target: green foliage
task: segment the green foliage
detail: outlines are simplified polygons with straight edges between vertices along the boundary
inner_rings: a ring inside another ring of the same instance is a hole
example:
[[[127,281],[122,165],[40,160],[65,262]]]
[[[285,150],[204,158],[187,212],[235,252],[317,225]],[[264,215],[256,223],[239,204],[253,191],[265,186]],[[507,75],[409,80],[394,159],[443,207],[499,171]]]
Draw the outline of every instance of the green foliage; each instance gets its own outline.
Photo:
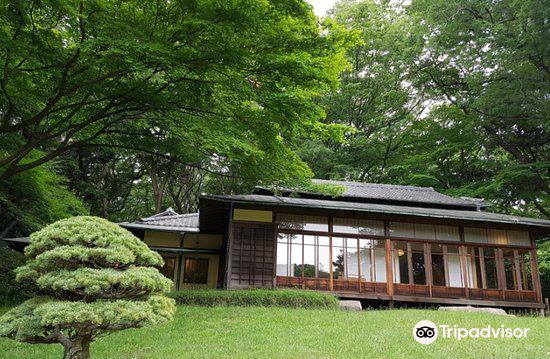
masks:
[[[537,253],[539,269],[543,298],[550,298],[550,238],[543,241],[538,243],[537,244]]]
[[[409,10],[412,21],[418,24],[417,31],[424,34],[424,54],[415,64],[417,71],[414,82],[422,92],[440,102],[445,102],[444,111],[461,112],[470,119],[477,140],[491,153],[502,158],[503,163],[494,175],[488,174],[487,178],[498,183],[498,192],[495,199],[506,207],[518,207],[528,214],[538,214],[550,218],[550,189],[549,185],[550,141],[549,123],[550,105],[547,95],[550,91],[550,75],[548,68],[550,45],[547,39],[549,28],[548,19],[550,8],[544,0],[510,1],[489,2],[478,0],[463,1],[459,0],[444,1],[414,0]]]
[[[28,171],[24,174],[16,175],[0,181],[0,209],[3,213],[0,217],[0,237],[10,237],[25,236],[57,220],[76,215],[89,214],[83,202],[67,189],[67,179],[56,173],[54,165],[49,164]]]
[[[175,299],[179,305],[194,305],[211,307],[216,306],[251,306],[274,307],[303,308],[338,308],[338,301],[335,296],[330,293],[323,293],[310,291],[296,290],[279,290],[253,289],[251,290],[185,290],[169,293],[170,297]]]
[[[328,196],[337,197],[341,196],[345,192],[345,187],[339,185],[327,184],[321,184],[315,183],[308,179],[307,180],[297,181],[296,180],[279,182],[273,183],[266,187],[271,191],[277,195],[278,195],[283,191],[287,191],[291,189],[295,191],[295,193],[291,193],[291,196],[299,196],[299,194],[304,192],[311,193],[320,194]]]
[[[129,264],[141,266],[162,266],[163,262],[161,256],[148,248],[146,244],[126,230],[115,224],[101,218],[88,216],[81,216],[58,221],[31,235],[30,243],[25,249],[25,254],[29,259],[26,265],[18,271],[22,274],[32,270],[31,276],[40,275],[37,271],[48,271],[51,266],[58,269],[74,269],[73,262],[81,263],[83,267],[99,268],[103,267],[119,269],[126,269]]]
[[[50,297],[36,297],[25,302],[21,305],[7,312],[0,320],[0,336],[7,336],[22,342],[35,342],[37,335],[46,338],[51,336],[47,328],[58,328],[62,330],[70,330],[74,328],[88,328],[94,332],[109,331],[153,325],[165,323],[174,313],[174,305],[172,300],[166,297],[155,295],[141,301],[123,300],[106,301],[101,300],[90,303],[79,301],[74,302],[56,300]]]
[[[353,180],[364,182],[403,184],[434,187],[438,191],[457,196],[482,197],[491,202],[495,211],[530,216],[549,216],[549,118],[548,43],[542,35],[548,33],[548,22],[544,20],[549,10],[542,0],[486,2],[482,1],[461,1],[415,0],[410,3],[343,0],[337,4],[331,14],[336,23],[359,36],[362,41],[349,49],[346,56],[351,65],[341,75],[340,90],[331,92],[320,98],[328,113],[324,123],[347,126],[354,130],[344,134],[345,141],[305,137],[295,144],[298,153],[318,178]]]
[[[102,333],[151,324],[158,324],[170,320],[175,310],[174,300],[160,295],[171,288],[172,282],[160,274],[156,267],[164,265],[161,256],[148,248],[146,244],[126,230],[104,219],[84,216],[60,220],[31,235],[30,245],[24,250],[28,261],[16,270],[18,280],[34,282],[46,296],[34,298],[13,309],[0,318],[0,335],[31,343],[61,343],[65,349],[65,357],[88,358],[89,343]]]
[[[285,145],[296,133],[313,127],[323,112],[313,99],[320,94],[336,87],[339,73],[346,64],[344,51],[351,38],[345,30],[330,21],[319,23],[308,4],[302,0],[263,1],[251,0],[229,1],[81,1],[24,0],[0,6],[0,57],[5,70],[0,95],[1,112],[0,139],[11,142],[0,154],[0,177],[6,178],[48,162],[70,151],[92,148],[117,148],[140,154],[153,154],[156,160],[167,158],[174,163],[199,165],[205,159],[219,163],[224,170],[247,180],[301,178],[310,175],[307,166]],[[31,149],[40,149],[44,154],[32,159],[27,156]]]
[[[20,283],[15,280],[15,275],[14,270],[25,263],[24,255],[8,247],[5,243],[0,240],[0,303],[17,303],[32,297],[36,291],[36,287],[27,283]]]

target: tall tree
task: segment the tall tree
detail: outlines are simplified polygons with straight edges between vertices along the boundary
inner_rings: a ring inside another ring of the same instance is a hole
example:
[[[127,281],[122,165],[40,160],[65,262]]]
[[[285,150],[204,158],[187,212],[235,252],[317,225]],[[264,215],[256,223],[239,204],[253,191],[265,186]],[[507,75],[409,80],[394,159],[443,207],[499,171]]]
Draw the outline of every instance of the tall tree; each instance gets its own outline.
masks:
[[[283,145],[299,127],[312,125],[320,111],[312,97],[336,83],[337,75],[344,63],[342,46],[347,37],[334,26],[320,27],[309,5],[302,0],[280,0],[276,1],[234,0],[221,2],[212,0],[177,1],[119,0],[5,1],[0,8],[0,55],[3,70],[0,81],[0,178],[4,179],[41,165],[71,150],[87,147],[116,147],[154,153],[157,147],[148,148],[146,144],[162,142],[167,131],[189,150],[229,157],[236,162],[251,161],[261,165],[267,161],[276,166],[264,166],[274,177],[287,178],[308,174],[307,167]],[[28,154],[37,149],[41,150],[42,156],[30,158]]]
[[[347,55],[352,67],[341,74],[342,88],[321,99],[327,107],[327,123],[345,124],[351,128],[344,143],[314,139],[304,143],[298,151],[318,177],[429,186],[449,194],[482,197],[490,200],[498,211],[538,216],[548,215],[550,160],[549,116],[548,46],[543,34],[548,32],[547,7],[543,8],[541,1],[513,2],[414,0],[410,6],[395,2],[376,2],[368,0],[349,0],[337,4],[331,15],[339,24],[359,33],[364,42],[348,50]]]
[[[414,0],[410,9],[425,37],[424,54],[413,64],[418,74],[418,84],[421,89],[453,105],[475,120],[476,127],[487,146],[505,151],[512,162],[498,174],[504,187],[512,191],[517,206],[535,206],[542,215],[550,218],[550,99],[550,45],[548,41],[550,8],[545,0],[513,1],[509,0],[493,2],[478,0],[458,1]]]
[[[84,149],[72,150],[61,156],[57,167],[68,179],[68,188],[85,202],[90,209],[90,213],[106,218],[110,218],[126,209],[127,200],[131,193],[135,182],[142,177],[144,170],[136,162],[130,152],[111,148],[97,148],[92,150]]]
[[[358,34],[362,42],[348,51],[347,56],[351,66],[341,73],[341,87],[322,99],[327,111],[326,123],[346,125],[351,129],[345,142],[314,139],[306,144],[299,152],[312,167],[318,177],[337,177],[361,181],[382,182],[390,180],[388,170],[395,155],[408,139],[406,135],[408,129],[421,114],[426,104],[423,97],[414,91],[408,82],[410,75],[410,63],[421,51],[421,41],[411,29],[412,25],[396,4],[386,2],[360,1],[341,1],[331,13],[337,23]]]

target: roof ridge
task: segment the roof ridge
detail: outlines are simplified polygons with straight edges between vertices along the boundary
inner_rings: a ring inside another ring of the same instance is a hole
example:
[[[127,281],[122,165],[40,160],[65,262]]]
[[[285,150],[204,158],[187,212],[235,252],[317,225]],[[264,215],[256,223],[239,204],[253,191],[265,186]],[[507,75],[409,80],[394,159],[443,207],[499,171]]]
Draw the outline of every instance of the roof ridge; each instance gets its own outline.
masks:
[[[325,182],[340,183],[345,184],[350,187],[394,187],[404,189],[422,191],[426,191],[435,192],[434,188],[432,187],[413,186],[409,185],[392,184],[382,183],[360,182],[349,181],[337,180],[313,179],[313,181]]]
[[[172,212],[175,214],[165,213],[169,210],[160,213],[149,217],[141,218],[140,217],[140,221],[144,222],[155,221],[162,221],[167,220],[165,221],[172,220],[178,218],[183,218],[195,216],[198,216],[198,212],[194,213],[191,213],[179,214],[172,210]]]
[[[319,185],[338,185],[344,187],[343,193],[337,197],[350,198],[360,198],[386,200],[390,201],[411,202],[433,204],[452,205],[469,207],[474,208],[487,207],[488,205],[482,201],[455,196],[437,191],[432,187],[426,187],[395,184],[358,182],[338,180],[317,179],[313,179],[312,182]],[[286,188],[285,191],[309,194],[319,194],[315,189],[301,188]],[[258,186],[257,188],[269,189],[269,187],[264,187]]]

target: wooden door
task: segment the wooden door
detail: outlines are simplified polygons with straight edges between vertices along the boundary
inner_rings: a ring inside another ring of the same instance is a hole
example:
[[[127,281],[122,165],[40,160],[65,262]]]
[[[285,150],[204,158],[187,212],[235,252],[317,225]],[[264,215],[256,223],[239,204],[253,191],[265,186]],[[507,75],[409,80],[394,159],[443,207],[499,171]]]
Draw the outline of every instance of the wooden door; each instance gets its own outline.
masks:
[[[277,229],[276,224],[272,223],[241,222],[233,221],[231,225],[229,244],[229,256],[227,272],[228,276],[227,281],[229,289],[257,287],[262,288],[272,288],[274,284],[275,274],[276,237]]]

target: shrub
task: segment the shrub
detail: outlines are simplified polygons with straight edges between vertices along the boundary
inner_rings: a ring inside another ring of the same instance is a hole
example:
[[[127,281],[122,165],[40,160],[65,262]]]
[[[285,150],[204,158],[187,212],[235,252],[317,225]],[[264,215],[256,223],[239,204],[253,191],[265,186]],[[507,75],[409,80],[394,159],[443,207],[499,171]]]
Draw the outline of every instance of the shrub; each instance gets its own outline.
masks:
[[[259,289],[252,289],[250,290],[185,290],[169,293],[168,295],[176,300],[176,303],[182,305],[192,305],[212,307],[215,306],[253,306],[276,307],[303,308],[338,308],[338,301],[336,297],[329,293],[324,293],[302,290],[281,290]]]
[[[23,342],[34,343],[61,343],[64,347],[64,358],[77,359],[89,359],[89,344],[98,336],[113,331],[166,322],[172,318],[175,311],[175,302],[161,293],[170,289],[172,282],[161,274],[156,268],[164,263],[159,254],[149,249],[146,244],[126,230],[101,218],[85,216],[58,221],[31,235],[29,246],[24,250],[28,261],[16,270],[17,279],[35,283],[45,295],[31,299],[4,314],[0,319],[0,335]]]
[[[4,242],[0,240],[0,304],[4,305],[21,302],[35,295],[36,287],[30,283],[20,283],[15,280],[15,275],[14,270],[25,263],[25,258],[23,254],[8,247]]]

